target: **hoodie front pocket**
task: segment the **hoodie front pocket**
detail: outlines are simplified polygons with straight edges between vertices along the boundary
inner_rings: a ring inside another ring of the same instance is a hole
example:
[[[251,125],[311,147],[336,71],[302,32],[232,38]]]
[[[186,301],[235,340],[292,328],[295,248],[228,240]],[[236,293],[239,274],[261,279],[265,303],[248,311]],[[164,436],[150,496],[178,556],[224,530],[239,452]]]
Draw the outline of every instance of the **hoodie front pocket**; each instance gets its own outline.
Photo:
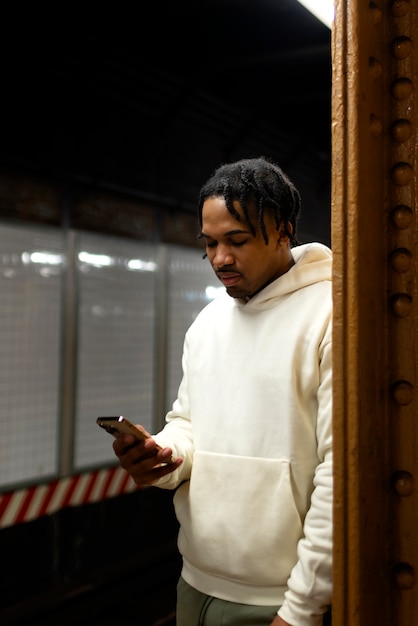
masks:
[[[289,461],[282,460],[223,455],[204,452],[196,452],[188,494],[181,488],[175,496],[176,513],[180,523],[179,550],[191,564],[211,575],[251,584],[268,585],[285,584],[291,568],[296,561],[296,545],[302,534],[302,524],[295,504],[291,486]]]

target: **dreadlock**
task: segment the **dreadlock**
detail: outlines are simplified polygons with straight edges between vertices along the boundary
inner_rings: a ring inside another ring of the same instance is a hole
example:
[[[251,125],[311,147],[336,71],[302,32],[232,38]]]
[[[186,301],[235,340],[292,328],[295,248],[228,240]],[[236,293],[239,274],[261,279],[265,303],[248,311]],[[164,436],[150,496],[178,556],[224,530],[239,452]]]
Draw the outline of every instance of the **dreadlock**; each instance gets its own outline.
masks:
[[[198,201],[198,218],[200,227],[202,227],[202,210],[204,202],[211,197],[223,197],[229,211],[236,219],[241,220],[240,216],[234,208],[232,204],[234,200],[239,201],[242,208],[244,219],[254,236],[257,232],[253,222],[255,216],[266,245],[268,240],[264,219],[266,213],[274,218],[277,231],[282,224],[292,245],[297,245],[296,231],[301,202],[300,195],[297,189],[277,164],[265,157],[258,158],[243,159],[233,163],[220,165],[201,188]],[[290,233],[289,223],[293,227]]]

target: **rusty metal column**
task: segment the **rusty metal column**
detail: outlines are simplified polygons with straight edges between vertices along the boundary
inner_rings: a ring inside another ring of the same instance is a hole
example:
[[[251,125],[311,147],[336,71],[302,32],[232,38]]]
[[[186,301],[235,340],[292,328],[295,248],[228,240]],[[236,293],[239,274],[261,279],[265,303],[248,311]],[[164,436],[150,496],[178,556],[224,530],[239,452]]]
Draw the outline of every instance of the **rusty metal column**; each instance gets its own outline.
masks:
[[[418,58],[418,8],[414,0],[337,0],[333,40],[333,154],[332,243],[334,255],[334,348],[335,526],[333,626],[394,626],[411,626],[416,623],[418,612],[418,426],[417,390],[418,308],[417,275],[418,230],[416,217]]]

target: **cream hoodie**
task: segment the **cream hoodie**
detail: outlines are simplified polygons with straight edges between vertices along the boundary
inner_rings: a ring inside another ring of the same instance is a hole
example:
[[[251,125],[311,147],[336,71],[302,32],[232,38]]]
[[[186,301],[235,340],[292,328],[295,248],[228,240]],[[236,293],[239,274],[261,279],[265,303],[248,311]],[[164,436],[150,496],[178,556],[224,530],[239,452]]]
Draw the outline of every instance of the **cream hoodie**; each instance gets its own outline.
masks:
[[[331,251],[322,244],[313,243],[292,248],[295,266],[246,303],[225,294],[214,300],[203,309],[186,333],[183,357],[183,377],[176,400],[166,418],[167,425],[155,438],[160,445],[172,447],[174,456],[181,456],[185,461],[178,470],[158,483],[162,488],[177,488],[174,498],[176,514],[180,524],[178,543],[183,559],[182,575],[189,584],[204,593],[230,601],[252,605],[282,605],[279,613],[283,619],[298,626],[320,626],[326,605],[331,603],[332,474],[331,379]]]

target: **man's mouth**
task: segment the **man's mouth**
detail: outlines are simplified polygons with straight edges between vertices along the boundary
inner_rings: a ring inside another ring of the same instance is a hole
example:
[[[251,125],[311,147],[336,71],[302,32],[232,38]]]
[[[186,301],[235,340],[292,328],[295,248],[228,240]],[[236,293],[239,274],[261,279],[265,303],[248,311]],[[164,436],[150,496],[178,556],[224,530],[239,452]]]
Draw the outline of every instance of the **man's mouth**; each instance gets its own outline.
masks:
[[[241,277],[242,276],[238,273],[234,272],[218,271],[217,275],[220,280],[226,287],[230,287],[235,285],[240,281]]]

